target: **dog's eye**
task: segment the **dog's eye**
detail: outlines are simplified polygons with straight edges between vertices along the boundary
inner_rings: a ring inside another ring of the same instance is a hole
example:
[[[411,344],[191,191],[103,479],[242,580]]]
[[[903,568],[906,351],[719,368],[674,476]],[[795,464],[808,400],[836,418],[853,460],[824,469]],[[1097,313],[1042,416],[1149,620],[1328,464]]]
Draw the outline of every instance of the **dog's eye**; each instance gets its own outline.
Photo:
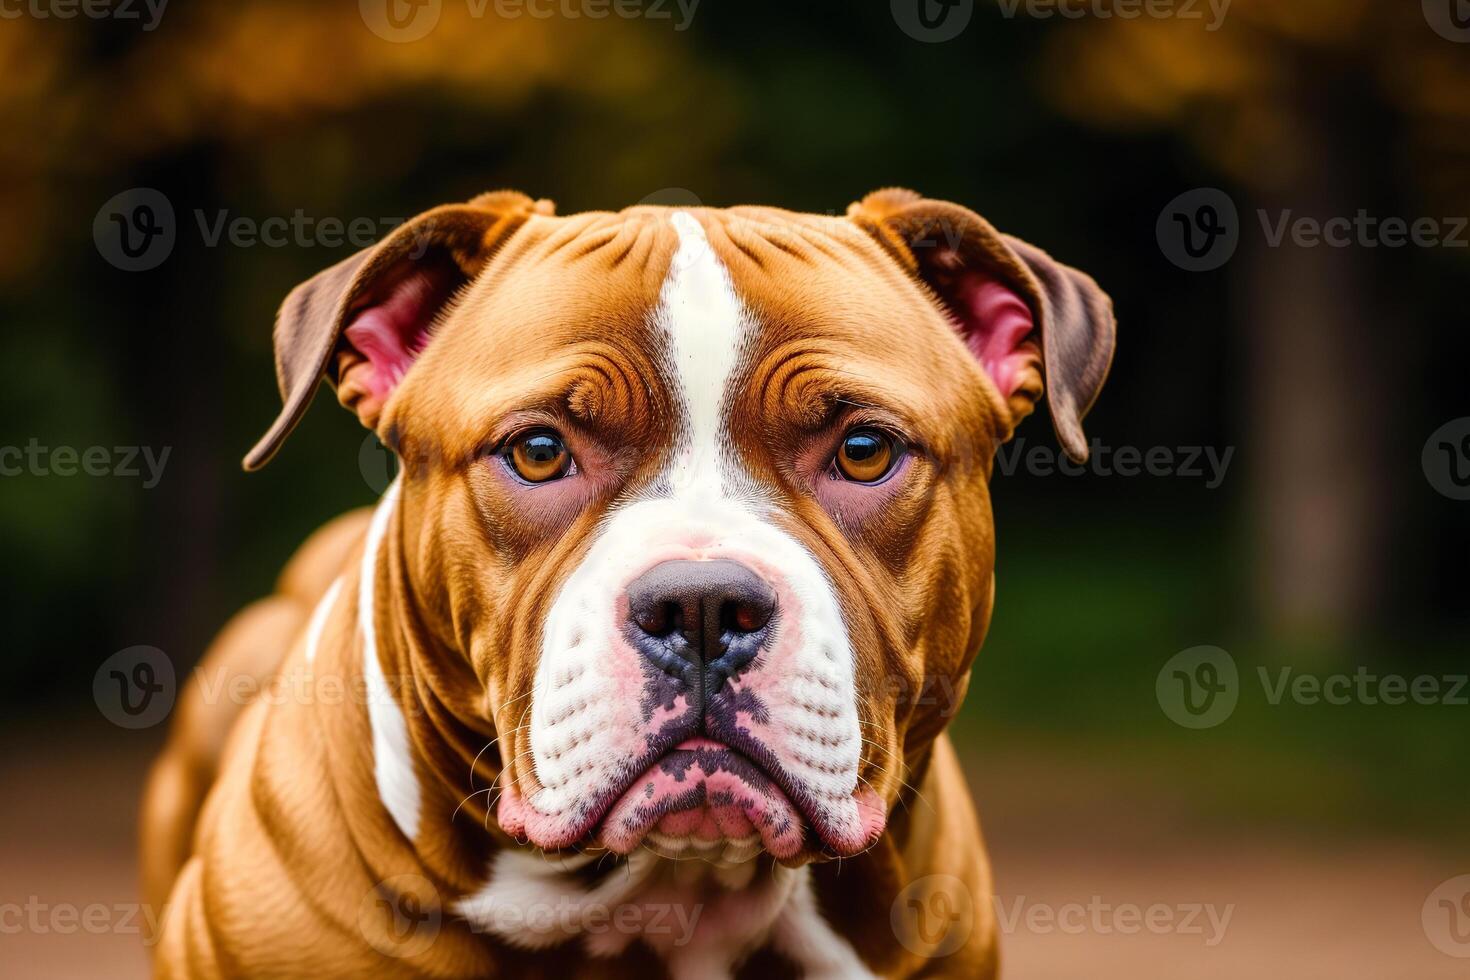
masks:
[[[566,476],[570,470],[572,457],[561,437],[553,431],[542,428],[514,438],[503,453],[507,463],[516,475],[528,483],[544,483]]]
[[[859,428],[849,432],[845,437],[834,460],[836,469],[842,477],[853,482],[866,483],[876,483],[890,472],[899,455],[893,437],[886,433],[872,428]]]

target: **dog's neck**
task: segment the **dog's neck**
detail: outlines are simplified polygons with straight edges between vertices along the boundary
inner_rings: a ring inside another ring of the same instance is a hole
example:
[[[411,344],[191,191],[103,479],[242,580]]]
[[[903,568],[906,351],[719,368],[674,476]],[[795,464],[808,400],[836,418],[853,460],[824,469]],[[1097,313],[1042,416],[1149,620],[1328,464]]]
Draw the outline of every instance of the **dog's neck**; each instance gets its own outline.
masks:
[[[513,844],[499,829],[492,816],[501,767],[495,727],[485,716],[483,698],[465,693],[480,689],[466,657],[446,646],[416,603],[406,564],[403,510],[399,504],[401,478],[390,486],[377,508],[366,539],[358,573],[357,627],[351,644],[360,650],[372,733],[373,767],[382,804],[436,880],[450,886],[474,886],[474,880],[461,880],[467,858],[480,868],[496,851]],[[407,596],[409,601],[387,602],[388,595]]]

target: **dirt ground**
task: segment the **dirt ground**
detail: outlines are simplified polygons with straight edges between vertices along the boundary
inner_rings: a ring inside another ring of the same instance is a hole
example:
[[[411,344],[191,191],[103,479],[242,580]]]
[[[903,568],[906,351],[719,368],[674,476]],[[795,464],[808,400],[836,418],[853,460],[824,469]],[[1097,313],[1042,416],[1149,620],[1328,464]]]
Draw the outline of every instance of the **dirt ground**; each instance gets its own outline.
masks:
[[[1454,958],[1433,946],[1420,919],[1428,896],[1442,881],[1470,871],[1431,848],[1381,840],[1314,841],[1278,834],[1202,831],[1181,823],[1166,798],[1148,798],[1132,776],[1070,765],[1059,757],[1007,755],[977,763],[973,778],[995,865],[1005,976],[1025,980],[1204,980],[1266,977],[1296,980],[1433,980],[1470,977],[1470,958]],[[127,905],[134,901],[133,839],[138,787],[158,735],[35,724],[7,732],[0,750],[0,783],[6,803],[0,810],[0,976],[19,978],[142,978],[148,969],[137,920]]]

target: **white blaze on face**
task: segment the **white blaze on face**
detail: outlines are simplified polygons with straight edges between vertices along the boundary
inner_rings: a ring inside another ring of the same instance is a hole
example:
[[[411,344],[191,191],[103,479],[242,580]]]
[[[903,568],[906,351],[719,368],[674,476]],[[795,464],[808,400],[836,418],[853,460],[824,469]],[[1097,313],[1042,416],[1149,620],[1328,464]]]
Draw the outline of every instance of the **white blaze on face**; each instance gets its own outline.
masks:
[[[723,469],[730,450],[721,419],[725,400],[749,330],[749,318],[732,285],[728,272],[715,254],[698,222],[686,212],[675,212],[671,219],[680,241],[661,294],[657,321],[669,340],[668,365],[678,382],[683,425],[665,481],[675,495],[717,497],[723,496]]]
[[[651,742],[663,723],[686,714],[690,703],[680,694],[672,706],[651,707],[643,660],[624,635],[619,603],[630,580],[665,560],[728,558],[745,563],[767,579],[777,594],[776,632],[767,650],[731,685],[764,706],[766,718],[758,721],[742,710],[733,721],[751,731],[818,813],[847,840],[861,837],[866,818],[853,799],[861,750],[851,648],[836,596],[820,565],[800,543],[770,520],[771,508],[757,484],[742,471],[723,423],[753,323],[698,221],[681,211],[671,217],[680,242],[660,295],[653,323],[665,342],[664,363],[680,417],[669,464],[643,498],[612,510],[582,564],[569,577],[548,614],[532,700],[529,757],[542,788],[526,801],[532,814],[526,827],[532,840],[543,844],[558,831],[583,824],[590,809],[647,765]]]

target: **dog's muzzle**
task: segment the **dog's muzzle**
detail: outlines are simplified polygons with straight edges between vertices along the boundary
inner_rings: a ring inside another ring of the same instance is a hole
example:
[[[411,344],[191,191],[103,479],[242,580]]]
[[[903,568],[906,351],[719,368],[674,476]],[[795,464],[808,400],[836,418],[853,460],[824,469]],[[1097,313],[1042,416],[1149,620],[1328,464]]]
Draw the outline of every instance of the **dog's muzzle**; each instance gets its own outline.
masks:
[[[503,829],[546,850],[598,844],[623,855],[647,843],[665,853],[712,853],[736,862],[763,850],[780,859],[798,859],[802,853],[853,855],[873,842],[884,826],[886,806],[862,777],[863,747],[855,658],[835,588],[809,551],[765,515],[731,500],[649,498],[619,510],[566,580],[548,612],[529,710],[529,752],[513,751],[497,811]]]

